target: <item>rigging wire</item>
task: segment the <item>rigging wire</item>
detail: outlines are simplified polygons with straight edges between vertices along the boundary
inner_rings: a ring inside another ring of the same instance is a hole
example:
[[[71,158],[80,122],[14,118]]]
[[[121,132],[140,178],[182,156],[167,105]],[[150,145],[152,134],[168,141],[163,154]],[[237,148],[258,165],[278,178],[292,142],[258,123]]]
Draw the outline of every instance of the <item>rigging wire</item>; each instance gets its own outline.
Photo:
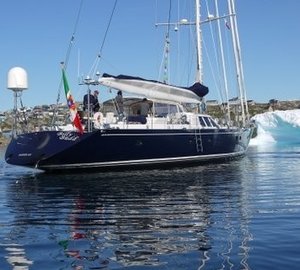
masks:
[[[217,89],[218,89],[222,98],[222,101],[224,101],[222,91],[226,92],[223,89],[222,76],[219,74],[221,74],[220,67],[221,66],[220,61],[220,57],[218,53],[217,48],[215,37],[213,29],[212,24],[213,23],[209,22],[210,31],[212,44],[213,44],[213,50],[215,58],[215,60],[218,72],[217,76],[218,80],[218,85]],[[206,8],[208,16],[209,17],[211,13],[210,13],[208,1],[206,0]]]
[[[81,0],[78,12],[75,23],[74,28],[69,45],[66,55],[65,59],[65,63],[64,66],[66,70],[67,68],[67,67],[71,52],[71,50],[73,46],[78,25],[82,9],[83,1],[84,0]]]
[[[74,45],[75,35],[76,34],[79,21],[82,9],[83,1],[84,0],[81,0],[80,3],[74,27],[69,44],[66,54],[64,62],[64,69],[66,70],[67,68],[70,56],[73,45]],[[57,105],[59,101],[60,100],[60,96],[62,87],[62,81],[61,79],[58,92]]]
[[[196,34],[192,26],[190,24],[189,29],[189,34],[190,38],[187,40],[189,40],[188,49],[188,55],[190,55],[186,58],[189,59],[187,62],[188,69],[187,70],[187,85],[191,80],[192,73],[194,77],[192,82],[195,82],[196,77],[195,74],[197,59],[197,53],[195,49],[197,46]],[[194,66],[193,64],[194,62]],[[192,43],[193,42],[195,43]]]
[[[180,36],[180,31],[178,31],[178,27],[176,24],[175,29],[176,33],[177,31],[177,55],[176,70],[175,75],[176,73],[176,78],[179,78],[180,70],[179,72],[180,62],[180,48],[181,50],[180,45],[181,45],[180,43],[181,39],[180,38],[181,34]],[[177,22],[181,21],[180,20],[180,10],[181,12],[180,5],[180,0],[178,0],[177,3]]]
[[[228,85],[227,75],[226,64],[224,54],[224,50],[222,33],[221,28],[220,21],[218,18],[217,23],[217,27],[219,42],[220,63],[220,73],[222,72],[222,77],[221,74],[220,74],[220,78],[222,78],[225,96],[226,98],[225,102],[226,101],[227,116],[227,120],[230,124],[231,119],[230,112],[229,96]],[[215,0],[215,7],[216,17],[219,18],[219,9],[218,0]],[[225,25],[226,27],[226,22]]]
[[[170,0],[169,3],[168,19],[167,28],[165,39],[165,43],[163,57],[163,64],[164,68],[163,79],[164,84],[169,82],[169,61],[170,43],[170,26],[171,18],[172,4],[172,0]]]
[[[114,4],[109,20],[108,25],[107,25],[103,40],[98,54],[97,55],[96,59],[90,70],[89,75],[92,77],[94,77],[97,71],[97,68],[99,64],[100,59],[102,55],[102,53],[105,43],[107,36],[112,20],[113,17],[116,9],[116,7],[118,0],[115,0]]]
[[[218,85],[214,70],[211,60],[209,56],[208,50],[206,44],[204,40],[203,39],[203,44],[207,58],[207,59],[209,66],[212,76],[213,81],[216,87],[217,89],[218,87]],[[218,91],[219,96],[223,102],[224,98],[221,91]]]
[[[168,19],[167,31],[167,35],[169,38],[170,30],[170,26],[171,18],[172,4],[172,0],[170,0],[169,3]]]
[[[76,35],[78,25],[80,18],[81,12],[82,10],[83,0],[81,0],[79,6],[75,22],[74,27],[70,40],[67,51],[65,56],[64,65],[64,69],[67,69],[67,67],[69,60],[71,52],[74,43],[75,37],[75,33]],[[53,115],[51,123],[52,126],[54,126],[57,110],[58,104],[60,100],[61,93],[62,87],[62,79],[61,79],[59,84],[57,97],[56,104],[56,105],[53,111]]]

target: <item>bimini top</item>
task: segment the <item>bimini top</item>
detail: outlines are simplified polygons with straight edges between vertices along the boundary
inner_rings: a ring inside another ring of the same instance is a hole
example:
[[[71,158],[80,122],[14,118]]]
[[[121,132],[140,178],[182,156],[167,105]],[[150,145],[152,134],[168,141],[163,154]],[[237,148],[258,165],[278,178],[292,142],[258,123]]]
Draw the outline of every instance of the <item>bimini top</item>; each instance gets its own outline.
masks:
[[[197,82],[195,84],[188,88],[169,85],[164,83],[152,80],[147,80],[142,78],[123,75],[114,76],[104,73],[101,79],[99,79],[99,83],[102,85],[126,92],[144,96],[148,97],[150,99],[157,99],[162,100],[173,101],[181,103],[200,103],[202,97],[204,97],[208,92],[208,87],[205,86]]]

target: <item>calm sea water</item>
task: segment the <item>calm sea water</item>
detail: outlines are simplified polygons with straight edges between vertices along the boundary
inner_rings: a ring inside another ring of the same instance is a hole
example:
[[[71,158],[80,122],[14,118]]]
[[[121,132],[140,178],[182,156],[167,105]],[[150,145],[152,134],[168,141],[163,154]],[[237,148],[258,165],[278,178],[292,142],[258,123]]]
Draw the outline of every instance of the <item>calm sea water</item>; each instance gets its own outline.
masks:
[[[193,167],[183,169],[83,174],[49,175],[13,167],[4,163],[1,149],[0,194],[0,269],[173,269],[299,269],[300,265],[300,146],[273,146],[264,148],[250,147],[248,155],[240,160],[222,164]]]

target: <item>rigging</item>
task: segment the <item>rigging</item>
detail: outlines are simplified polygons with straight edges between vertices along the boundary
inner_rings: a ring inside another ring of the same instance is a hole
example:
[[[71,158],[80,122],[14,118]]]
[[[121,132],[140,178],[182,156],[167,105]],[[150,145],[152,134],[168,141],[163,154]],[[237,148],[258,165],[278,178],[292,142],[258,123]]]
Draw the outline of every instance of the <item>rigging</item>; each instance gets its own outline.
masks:
[[[114,4],[110,17],[108,24],[106,28],[103,40],[100,48],[99,53],[98,53],[93,65],[92,65],[91,69],[89,73],[89,77],[93,78],[95,75],[96,74],[100,59],[102,57],[102,53],[105,43],[108,32],[112,21],[113,15],[114,15],[117,3],[118,0],[115,0]]]
[[[80,3],[77,14],[75,22],[74,27],[70,40],[67,51],[65,56],[64,65],[65,71],[67,68],[67,67],[71,52],[74,43],[75,37],[75,33],[76,35],[78,25],[80,18],[81,12],[82,10],[83,0],[81,0]],[[56,102],[56,104],[53,110],[53,116],[51,121],[51,125],[52,127],[54,126],[57,114],[57,110],[60,99],[62,87],[62,79],[61,79],[59,84]]]

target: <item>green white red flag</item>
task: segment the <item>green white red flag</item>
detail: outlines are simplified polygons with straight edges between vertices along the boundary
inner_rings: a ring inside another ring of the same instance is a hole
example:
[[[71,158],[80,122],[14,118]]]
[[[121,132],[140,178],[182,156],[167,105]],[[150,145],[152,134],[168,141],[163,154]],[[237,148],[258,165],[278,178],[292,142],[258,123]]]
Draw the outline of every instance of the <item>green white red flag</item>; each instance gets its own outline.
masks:
[[[66,76],[64,69],[62,69],[62,73],[64,88],[68,106],[70,110],[70,116],[73,123],[77,130],[82,134],[83,134],[83,127],[81,123],[79,115],[77,111],[76,105],[71,94]]]

